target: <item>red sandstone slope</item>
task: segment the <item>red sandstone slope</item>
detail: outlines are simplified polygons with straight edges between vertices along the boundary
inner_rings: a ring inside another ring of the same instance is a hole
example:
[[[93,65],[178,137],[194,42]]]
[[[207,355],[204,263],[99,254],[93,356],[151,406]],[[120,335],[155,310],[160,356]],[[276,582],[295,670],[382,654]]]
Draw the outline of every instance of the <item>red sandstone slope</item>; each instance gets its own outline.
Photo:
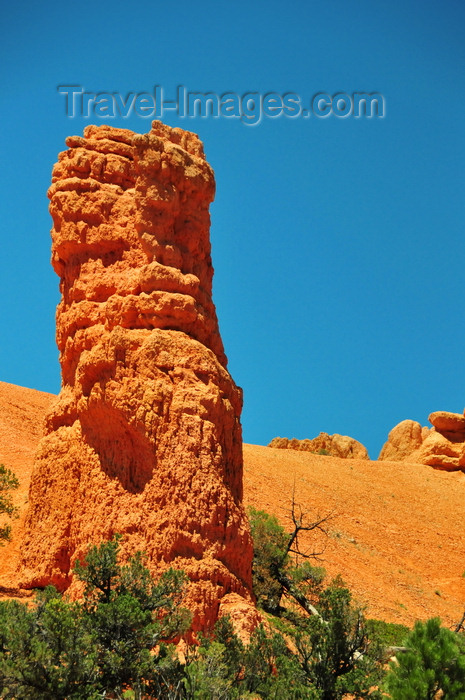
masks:
[[[244,491],[246,504],[275,513],[286,526],[286,509],[295,484],[296,500],[313,512],[324,514],[334,509],[337,515],[328,525],[331,535],[327,540],[323,563],[330,575],[341,573],[358,599],[367,606],[367,614],[388,620],[408,623],[439,614],[449,625],[459,618],[465,603],[465,555],[464,514],[465,474],[441,472],[421,465],[404,463],[349,460],[244,444]],[[24,508],[34,451],[41,433],[44,414],[53,396],[0,382],[0,461],[13,468],[20,478],[21,488],[14,498]],[[18,553],[15,539],[0,550],[0,586],[16,586],[13,569]]]
[[[274,513],[286,526],[290,526],[286,516],[294,487],[296,501],[311,512],[323,515],[333,510],[335,517],[327,524],[331,537],[318,539],[316,544],[326,546],[323,564],[330,575],[341,574],[357,599],[366,606],[368,616],[409,624],[416,620],[438,615],[448,624],[458,621],[465,606],[465,580],[461,575],[465,570],[465,474],[438,471],[424,465],[406,463],[343,459],[294,451],[244,445],[244,491],[246,504]],[[315,544],[315,537],[306,540],[309,549]]]
[[[0,463],[12,469],[19,479],[20,485],[18,490],[13,493],[14,503],[20,508],[22,517],[12,523],[13,541],[0,549],[0,589],[17,585],[15,570],[17,564],[19,533],[25,513],[31,473],[36,447],[43,433],[45,414],[52,400],[56,399],[54,395],[6,383],[0,381]]]

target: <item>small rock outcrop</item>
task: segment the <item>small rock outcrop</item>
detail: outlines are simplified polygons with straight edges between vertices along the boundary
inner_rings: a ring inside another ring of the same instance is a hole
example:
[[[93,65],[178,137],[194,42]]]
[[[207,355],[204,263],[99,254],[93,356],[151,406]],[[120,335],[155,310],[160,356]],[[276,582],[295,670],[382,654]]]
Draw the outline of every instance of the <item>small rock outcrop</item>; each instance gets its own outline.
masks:
[[[324,432],[321,432],[316,438],[299,440],[295,438],[291,439],[278,437],[273,439],[267,446],[280,449],[290,449],[330,455],[336,457],[351,459],[369,459],[368,453],[365,447],[359,442],[353,438],[337,434],[330,435]]]
[[[221,602],[239,596],[247,603],[251,600],[252,544],[242,503],[241,391],[229,375],[211,294],[213,269],[210,256],[209,207],[215,192],[214,174],[204,157],[203,146],[195,134],[154,122],[150,132],[142,136],[121,128],[87,126],[83,137],[71,136],[55,167],[49,195],[52,218],[52,264],[60,279],[61,300],[57,312],[57,338],[62,374],[62,389],[47,418],[46,433],[39,446],[32,477],[22,553],[22,585],[29,588],[54,584],[63,591],[71,585],[73,562],[84,557],[90,545],[120,532],[124,537],[123,554],[144,550],[154,574],[171,565],[185,570],[191,580],[187,601],[194,613],[193,629],[209,629],[221,612]]]
[[[404,420],[392,429],[379,455],[378,460],[386,460],[416,462],[440,469],[452,471],[465,470],[465,415],[444,411],[437,411],[430,414],[428,419],[433,427],[422,427],[418,422],[410,420]]]
[[[437,411],[430,414],[428,418],[429,422],[433,425],[436,430],[446,435],[450,433],[452,439],[465,439],[465,419],[464,415],[443,411]]]
[[[418,422],[408,419],[401,422],[390,431],[387,442],[384,445],[377,459],[382,460],[403,461],[419,448],[429,432],[429,428],[423,428]]]

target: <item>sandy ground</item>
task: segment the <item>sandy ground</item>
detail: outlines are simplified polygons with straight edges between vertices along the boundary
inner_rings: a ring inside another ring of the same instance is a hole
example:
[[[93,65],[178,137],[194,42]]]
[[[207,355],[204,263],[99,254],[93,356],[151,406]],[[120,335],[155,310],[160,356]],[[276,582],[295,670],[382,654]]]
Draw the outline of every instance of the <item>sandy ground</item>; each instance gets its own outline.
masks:
[[[0,547],[0,594],[7,594],[18,585],[16,571],[19,552],[19,534],[23,523],[35,450],[43,432],[44,416],[52,400],[56,399],[54,395],[6,383],[0,381],[0,463],[11,469],[19,479],[20,486],[13,494],[14,503],[19,509],[20,517],[12,522],[12,541]],[[4,517],[0,522],[2,526],[6,521]]]
[[[302,539],[302,549],[323,551],[321,563],[331,577],[340,573],[358,601],[365,606],[368,616],[409,624],[438,614],[448,626],[459,620],[465,605],[465,488],[465,474],[442,472],[417,464],[342,459],[307,453],[244,444],[244,504],[275,514],[285,527],[291,528],[289,517],[292,496],[308,515],[309,521],[332,514],[326,525],[328,535],[308,535]],[[0,549],[0,595],[10,595],[17,584],[15,570],[19,552],[18,541],[27,502],[27,496],[35,449],[42,433],[44,416],[54,396],[33,390],[0,382],[0,461],[16,473],[20,481],[20,487],[13,497],[23,516],[13,523],[13,541]]]
[[[411,625],[415,620],[438,615],[449,625],[459,620],[465,605],[465,527],[465,474],[443,472],[421,465],[404,463],[341,459],[301,452],[244,445],[245,468],[244,483],[246,504],[274,513],[285,526],[290,527],[289,515],[293,492],[295,500],[309,515],[309,522],[330,513],[334,515],[327,524],[328,536],[308,535],[301,543],[310,551],[324,549],[322,564],[330,576],[341,574],[356,599],[366,607],[367,616]]]

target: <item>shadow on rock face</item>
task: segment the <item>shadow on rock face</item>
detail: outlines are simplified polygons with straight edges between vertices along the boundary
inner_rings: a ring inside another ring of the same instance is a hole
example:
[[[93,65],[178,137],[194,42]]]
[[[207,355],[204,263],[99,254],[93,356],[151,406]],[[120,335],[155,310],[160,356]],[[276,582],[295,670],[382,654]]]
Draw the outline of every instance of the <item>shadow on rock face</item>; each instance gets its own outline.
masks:
[[[152,477],[156,461],[156,452],[153,445],[144,432],[142,425],[139,431],[137,425],[128,421],[122,412],[111,406],[100,404],[91,408],[80,416],[83,441],[97,453],[102,470],[111,478],[117,478],[125,490],[131,493],[141,493]]]

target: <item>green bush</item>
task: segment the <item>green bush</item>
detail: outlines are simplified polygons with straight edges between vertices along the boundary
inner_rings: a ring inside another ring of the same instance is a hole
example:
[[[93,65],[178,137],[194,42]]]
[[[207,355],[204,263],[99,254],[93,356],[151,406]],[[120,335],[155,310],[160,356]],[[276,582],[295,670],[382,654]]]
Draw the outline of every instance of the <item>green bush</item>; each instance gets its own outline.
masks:
[[[28,609],[26,605],[13,601],[1,601],[0,606],[0,686],[2,698],[20,698],[26,700],[76,700],[80,698],[98,699],[97,686],[98,677],[97,646],[90,624],[80,604],[64,602],[54,588],[50,587],[37,597],[35,608]]]
[[[234,632],[230,621],[225,617],[218,621],[213,634],[203,639],[200,647],[191,652],[193,656],[186,665],[184,685],[187,697],[191,700],[231,700],[251,698],[259,698],[279,700],[317,700],[319,696],[316,690],[306,682],[305,676],[296,658],[291,652],[281,634],[266,632],[263,626],[259,626],[252,634],[249,645],[244,645]]]
[[[263,511],[250,508],[249,513],[251,532],[254,545],[253,572],[253,589],[258,603],[264,610],[273,614],[278,614],[283,593],[283,586],[277,579],[273,572],[275,567],[286,567],[289,563],[289,557],[286,549],[289,538],[283,527],[279,523],[276,517]]]
[[[19,487],[19,481],[12,471],[0,463],[0,514],[5,514],[12,518],[17,517],[18,510],[13,504],[11,493],[11,491]],[[0,544],[11,539],[11,526],[7,524],[0,528]]]
[[[189,626],[191,613],[180,607],[185,574],[169,569],[156,584],[143,563],[143,555],[137,554],[124,566],[118,563],[120,537],[91,549],[84,563],[76,565],[75,574],[86,584],[83,603],[72,603],[64,599],[51,586],[37,596],[35,606],[31,608],[17,602],[0,602],[0,685],[2,698],[45,700],[69,700],[105,698],[121,698],[129,688],[135,700],[145,697],[170,697],[171,688],[179,685],[183,670],[169,642]]]
[[[457,634],[441,626],[439,618],[432,618],[425,623],[417,622],[405,641],[407,651],[398,654],[396,661],[391,662],[389,672],[386,677],[386,688],[392,700],[434,700],[440,697],[444,700],[465,700],[465,646],[462,638]]]
[[[382,620],[374,619],[366,619],[366,627],[368,635],[370,639],[376,639],[379,644],[387,648],[394,646],[402,646],[407,636],[411,632],[410,628],[404,625],[396,623],[388,623]]]
[[[295,643],[297,656],[309,682],[317,688],[321,700],[335,700],[349,693],[355,694],[357,698],[370,697],[374,699],[382,696],[372,688],[379,683],[383,674],[379,661],[376,645],[371,646],[368,636],[364,617],[361,610],[352,604],[350,592],[343,585],[341,580],[337,577],[321,592],[317,607],[321,616],[302,617],[296,626],[293,636]]]

